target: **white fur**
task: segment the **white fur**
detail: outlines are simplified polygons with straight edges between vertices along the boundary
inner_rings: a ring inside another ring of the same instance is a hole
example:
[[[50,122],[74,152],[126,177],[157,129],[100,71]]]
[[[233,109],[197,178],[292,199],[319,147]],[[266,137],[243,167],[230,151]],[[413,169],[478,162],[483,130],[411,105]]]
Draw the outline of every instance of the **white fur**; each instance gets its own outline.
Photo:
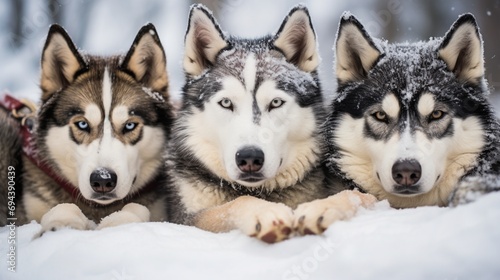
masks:
[[[178,186],[183,205],[185,206],[188,213],[196,213],[204,209],[210,208],[212,207],[221,205],[227,202],[227,198],[225,197],[224,192],[220,192],[206,187],[198,181],[194,180],[185,180],[179,179],[176,183]]]
[[[392,206],[399,207],[406,207],[424,205],[444,205],[453,187],[461,176],[470,169],[484,145],[483,135],[484,131],[477,117],[470,117],[464,120],[454,119],[454,131],[453,136],[430,140],[419,130],[412,136],[408,129],[401,135],[395,134],[387,141],[376,141],[363,136],[364,119],[354,119],[346,114],[341,121],[334,138],[341,151],[342,156],[338,161],[344,171],[368,192],[376,195],[378,199],[388,199]],[[418,161],[422,168],[420,183],[423,193],[413,196],[401,196],[393,193],[393,187],[395,183],[392,178],[392,165],[400,159],[413,159]],[[380,180],[376,177],[378,172]]]
[[[164,138],[163,132],[159,128],[143,127],[143,140],[133,146],[122,143],[119,139],[104,135],[102,139],[97,139],[88,146],[79,146],[77,152],[80,155],[86,155],[77,159],[80,171],[79,182],[80,191],[85,198],[90,199],[93,192],[89,182],[90,175],[97,167],[106,167],[116,172],[117,176],[117,183],[114,191],[117,197],[116,200],[122,199],[136,189],[131,184],[136,177],[135,186],[140,186],[145,184],[151,177],[161,163],[161,159],[157,155],[161,152]],[[115,200],[109,200],[107,201],[100,201],[100,203],[106,204]]]
[[[150,220],[150,213],[147,207],[136,203],[128,203],[119,211],[117,211],[103,218],[97,227],[98,230],[109,227],[112,227],[120,225],[132,223],[149,222]]]
[[[163,148],[165,135],[161,128],[143,126],[142,140],[133,146],[122,142],[114,135],[121,132],[122,124],[128,120],[128,108],[122,105],[116,105],[111,112],[111,106],[112,98],[110,74],[106,71],[103,79],[103,106],[107,114],[102,117],[97,104],[91,104],[86,107],[84,115],[88,122],[94,129],[103,124],[102,137],[96,139],[87,145],[78,145],[69,138],[69,125],[61,127],[54,127],[49,130],[46,141],[51,156],[58,165],[65,178],[72,184],[78,187],[84,198],[92,200],[93,191],[90,184],[90,175],[96,168],[103,167],[113,170],[117,175],[117,183],[114,191],[117,199],[96,202],[103,204],[108,204],[116,200],[122,199],[132,192],[136,190],[138,186],[142,186],[147,182],[162,163],[162,159],[158,156]],[[135,184],[131,185],[135,179]]]
[[[433,94],[425,93],[420,98],[418,102],[417,108],[419,112],[422,116],[427,116],[431,114],[434,111],[435,107],[435,102]]]
[[[117,105],[113,110],[112,114],[112,118],[114,125],[118,125],[119,126],[125,123],[126,123],[130,116],[129,115],[129,109],[127,106],[121,105]]]
[[[365,194],[358,191],[345,190],[341,192],[323,199],[319,199],[301,204],[294,211],[295,220],[294,223],[294,228],[297,228],[300,233],[304,234],[305,228],[317,234],[320,234],[333,223],[340,220],[347,220],[354,216],[361,207],[368,208],[373,206],[377,200],[375,197],[369,194]]]
[[[260,239],[265,235],[271,232],[275,234],[278,241],[289,237],[283,233],[282,229],[286,227],[291,229],[293,225],[293,212],[291,208],[281,203],[276,203],[267,201],[253,197],[248,196],[238,197],[238,208],[229,216],[232,218],[236,228],[240,229],[244,234],[251,236],[255,236]],[[258,223],[260,226],[258,231],[257,228]]]
[[[239,80],[233,77],[224,78],[222,89],[218,92],[206,103],[203,111],[193,109],[193,116],[187,121],[187,144],[207,168],[225,180],[237,182],[248,187],[259,186],[265,186],[271,188],[288,186],[300,179],[316,159],[318,151],[317,144],[311,135],[316,127],[314,115],[311,108],[301,108],[290,95],[276,88],[275,82],[270,80],[263,82],[256,92],[256,101],[262,113],[259,124],[254,123],[252,110],[253,96],[243,85]],[[235,161],[236,152],[246,146],[257,146],[265,153],[264,165],[261,170],[266,179],[255,183],[250,183],[238,180],[240,172]],[[269,112],[267,107],[274,98],[280,98],[286,102],[283,106]],[[228,98],[233,102],[234,112],[221,107],[218,102],[224,98]]]
[[[104,111],[105,124],[107,120],[109,123],[109,116],[111,108],[112,102],[112,95],[113,95],[112,91],[112,87],[111,80],[109,72],[107,68],[105,68],[105,71],[103,75],[102,96]]]
[[[93,127],[97,127],[101,122],[103,117],[99,108],[96,104],[91,103],[85,108],[85,112],[84,116],[87,121],[88,121],[90,126]]]
[[[389,94],[383,99],[382,104],[382,108],[387,115],[392,118],[394,118],[398,117],[400,109],[399,103],[397,99],[394,94]]]
[[[41,231],[35,236],[35,238],[40,236],[44,233],[49,231],[56,230],[67,227],[72,229],[85,230],[94,229],[96,226],[94,222],[88,219],[76,205],[71,203],[62,203],[55,206],[46,213],[43,216],[40,223],[42,227]]]
[[[249,93],[253,92],[255,85],[257,73],[256,62],[255,56],[253,53],[249,53],[246,60],[244,69],[242,70],[247,93]]]

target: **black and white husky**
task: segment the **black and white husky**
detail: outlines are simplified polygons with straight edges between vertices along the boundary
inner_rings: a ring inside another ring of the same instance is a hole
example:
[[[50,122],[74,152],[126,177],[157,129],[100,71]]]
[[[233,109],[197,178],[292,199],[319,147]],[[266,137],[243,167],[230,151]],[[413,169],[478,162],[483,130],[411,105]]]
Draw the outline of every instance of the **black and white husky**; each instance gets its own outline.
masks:
[[[321,219],[324,208],[301,205],[295,213],[291,210],[304,202],[326,197],[339,191],[334,185],[324,186],[324,176],[320,164],[324,146],[320,128],[325,114],[317,69],[319,62],[315,35],[307,9],[301,5],[292,9],[275,35],[252,40],[235,38],[224,34],[210,12],[202,5],[194,5],[191,9],[185,42],[184,69],[186,76],[182,107],[173,128],[168,163],[175,195],[169,204],[171,221],[192,225],[215,232],[237,229],[268,242],[274,242],[286,238],[296,229],[301,233],[319,233],[339,216],[333,213]],[[350,196],[371,201],[369,197],[351,192],[335,198],[342,201],[340,209],[357,207],[361,203],[351,203]]]
[[[57,25],[51,26],[44,46],[41,64],[41,81],[42,97],[31,145],[24,147],[23,168],[16,175],[22,178],[22,208],[18,206],[18,221],[28,222],[34,220],[41,222],[43,232],[64,227],[83,229],[101,228],[130,222],[166,220],[164,188],[164,153],[170,131],[172,112],[169,101],[165,54],[154,26],[148,23],[140,30],[126,55],[103,57],[90,55],[79,52],[63,28]]]
[[[451,193],[462,182],[467,182],[468,188],[475,186],[483,191],[498,189],[498,181],[490,177],[498,177],[500,128],[487,98],[488,90],[484,75],[482,40],[474,17],[467,13],[458,19],[444,37],[418,43],[391,44],[371,37],[355,17],[346,12],[341,19],[337,36],[335,66],[338,88],[327,123],[329,153],[328,166],[333,174],[342,174],[346,183],[364,190],[380,199],[387,199],[393,207],[413,207],[423,205],[447,205]],[[463,191],[462,198],[468,196]],[[462,199],[458,195],[453,200]]]

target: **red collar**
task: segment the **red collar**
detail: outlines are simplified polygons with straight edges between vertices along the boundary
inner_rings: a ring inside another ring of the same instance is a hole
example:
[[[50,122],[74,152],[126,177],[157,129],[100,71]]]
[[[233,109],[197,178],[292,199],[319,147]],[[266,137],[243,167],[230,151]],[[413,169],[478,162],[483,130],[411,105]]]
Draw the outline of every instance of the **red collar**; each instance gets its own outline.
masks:
[[[36,110],[36,106],[31,101],[23,99],[19,100],[8,94],[4,94],[0,101],[0,105],[10,112],[11,116],[21,122],[21,133],[23,140],[23,153],[34,165],[51,178],[61,187],[72,196],[74,201],[85,201],[87,204],[100,205],[92,201],[83,198],[78,188],[76,187],[56,173],[49,165],[37,158],[36,145],[32,134],[34,126],[34,114]],[[128,201],[154,189],[159,187],[161,179],[161,174],[160,174],[139,191],[129,195],[120,201]],[[19,112],[25,108],[26,108],[30,111],[26,113]]]

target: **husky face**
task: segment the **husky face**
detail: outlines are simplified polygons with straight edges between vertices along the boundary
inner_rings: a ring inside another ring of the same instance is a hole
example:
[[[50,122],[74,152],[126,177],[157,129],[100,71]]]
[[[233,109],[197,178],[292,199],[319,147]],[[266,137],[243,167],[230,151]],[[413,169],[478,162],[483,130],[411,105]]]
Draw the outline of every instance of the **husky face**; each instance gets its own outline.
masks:
[[[37,144],[44,158],[48,158],[54,169],[58,170],[64,178],[79,189],[83,197],[101,204],[108,204],[121,199],[136,191],[153,179],[162,163],[162,153],[165,145],[170,119],[167,90],[168,82],[165,68],[166,62],[163,50],[153,25],[149,24],[140,30],[131,49],[125,57],[102,58],[78,53],[66,32],[57,25],[51,27],[42,57],[42,77],[41,86],[43,91],[41,111],[39,117]]]
[[[307,11],[299,8],[291,11],[289,16],[282,25],[277,35],[255,40],[245,40],[225,37],[209,12],[201,6],[195,6],[191,11],[189,28],[186,37],[186,47],[184,65],[187,77],[187,81],[184,91],[184,107],[178,123],[183,128],[178,131],[185,139],[186,149],[191,151],[204,167],[217,177],[248,187],[267,185],[271,187],[288,185],[300,179],[316,160],[319,152],[317,127],[322,111],[322,98],[315,70],[318,64],[314,32]]]
[[[481,116],[489,109],[485,98],[486,86],[482,76],[484,72],[481,42],[476,23],[472,15],[464,15],[455,23],[444,38],[416,44],[392,44],[372,39],[353,16],[346,15],[341,19],[336,46],[336,70],[339,86],[330,122],[335,129],[330,133],[332,165],[337,165],[342,173],[366,190],[397,205],[400,197],[410,197],[423,204],[444,203],[452,188],[462,176],[472,169],[485,144],[485,123]]]

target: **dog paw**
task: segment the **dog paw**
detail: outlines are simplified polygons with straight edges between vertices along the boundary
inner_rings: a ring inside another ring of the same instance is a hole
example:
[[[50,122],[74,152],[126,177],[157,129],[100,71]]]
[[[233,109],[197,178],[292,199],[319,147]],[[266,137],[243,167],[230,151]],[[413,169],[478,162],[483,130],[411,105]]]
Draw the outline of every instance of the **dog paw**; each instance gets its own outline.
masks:
[[[64,228],[71,228],[81,230],[93,229],[96,227],[95,223],[87,218],[82,212],[75,204],[67,203],[63,203],[55,206],[46,213],[42,218],[40,223],[42,227],[41,231],[33,238],[39,238],[45,233],[49,231],[55,231]]]
[[[240,197],[238,204],[238,219],[235,223],[237,227],[246,234],[252,237],[255,237],[267,243],[273,243],[281,241],[288,238],[292,232],[293,218],[293,212],[291,208],[281,203],[268,202],[254,197]]]
[[[124,224],[133,223],[148,222],[150,219],[150,212],[148,208],[142,205],[135,203],[129,203],[122,208],[122,210],[113,213],[103,218],[97,227],[98,230],[108,227],[112,227]]]
[[[374,196],[356,191],[351,191],[347,190],[331,196],[324,199],[320,199],[299,205],[294,212],[295,219],[294,222],[294,230],[302,235],[313,234],[321,234],[333,223],[340,220],[347,220],[354,216],[359,208],[360,207],[368,208],[374,205],[377,200]]]

